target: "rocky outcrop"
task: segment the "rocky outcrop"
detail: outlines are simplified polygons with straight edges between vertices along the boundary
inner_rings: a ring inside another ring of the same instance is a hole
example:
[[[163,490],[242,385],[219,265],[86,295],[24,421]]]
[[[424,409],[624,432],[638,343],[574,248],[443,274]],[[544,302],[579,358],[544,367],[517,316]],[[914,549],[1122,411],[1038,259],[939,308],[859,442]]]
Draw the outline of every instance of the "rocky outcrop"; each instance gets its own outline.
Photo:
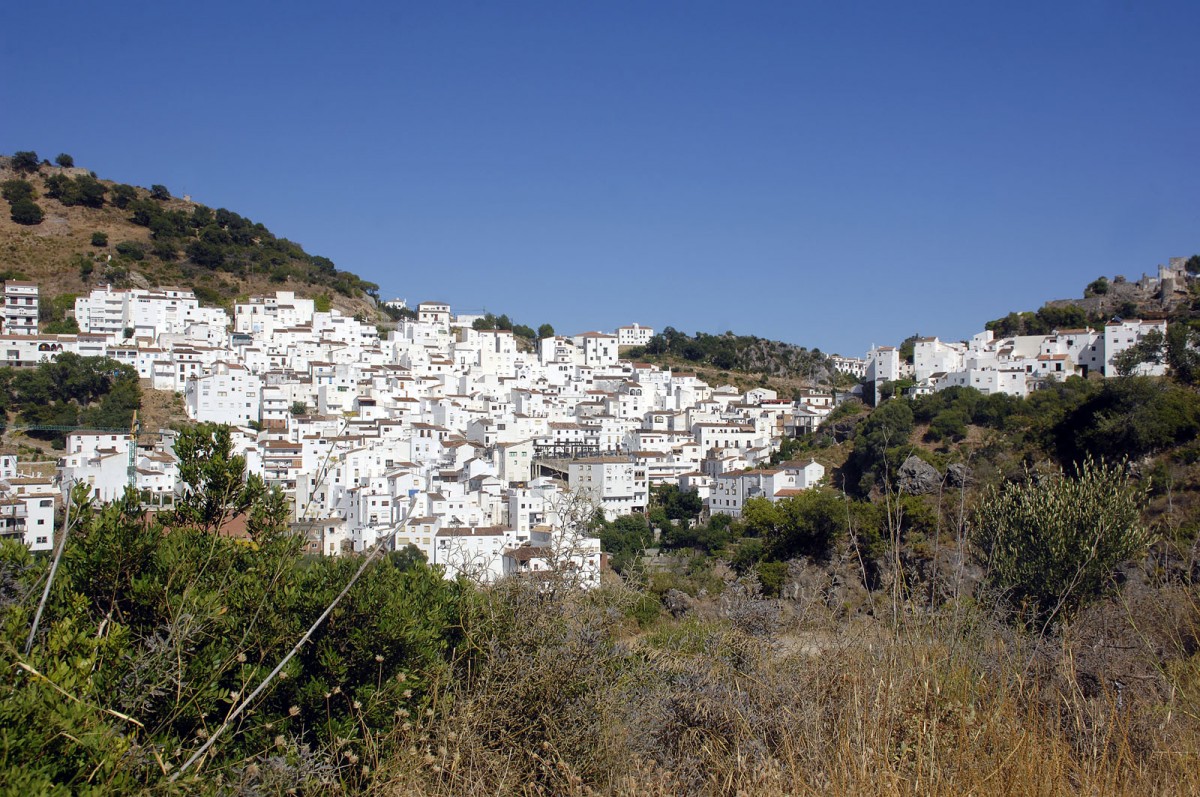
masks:
[[[910,455],[899,468],[897,484],[900,491],[907,494],[920,495],[936,492],[940,488],[942,477],[937,469],[915,455]]]
[[[950,485],[956,488],[965,486],[972,481],[971,470],[964,464],[958,462],[947,467],[947,478]]]

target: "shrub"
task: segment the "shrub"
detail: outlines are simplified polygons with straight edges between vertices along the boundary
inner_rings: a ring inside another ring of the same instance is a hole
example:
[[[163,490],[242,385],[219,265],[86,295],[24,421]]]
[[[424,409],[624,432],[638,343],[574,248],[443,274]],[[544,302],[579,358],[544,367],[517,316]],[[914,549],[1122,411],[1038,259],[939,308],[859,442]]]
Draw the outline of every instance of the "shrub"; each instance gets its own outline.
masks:
[[[1060,460],[1065,463],[1079,462],[1087,457],[1114,459],[1122,457],[1137,458],[1194,439],[1200,426],[1200,397],[1190,390],[1145,377],[1126,377],[1105,380],[1099,390],[1065,413],[1053,429],[1054,440]]]
[[[116,251],[121,255],[137,261],[145,259],[145,249],[143,245],[137,242],[131,241],[124,241],[116,244]]]
[[[40,224],[44,218],[44,213],[40,206],[35,203],[31,200],[26,198],[13,203],[11,209],[10,218],[16,223],[24,225],[33,225]]]
[[[55,159],[55,163],[61,167],[66,168],[73,168],[75,164],[72,156],[66,153],[60,153]]]
[[[40,166],[38,157],[36,151],[18,151],[12,156],[11,163],[13,170],[20,174],[26,174],[38,171]]]
[[[1133,484],[1124,468],[1087,459],[1079,467],[1078,476],[1027,474],[1027,481],[990,488],[975,513],[972,544],[987,573],[987,582],[1010,608],[1027,618],[1047,622],[1103,594],[1118,565],[1145,551],[1152,537],[1140,520],[1145,494]]]
[[[126,184],[117,184],[112,190],[112,202],[116,207],[124,209],[132,202],[137,199],[137,191],[133,186]]]
[[[770,597],[779,597],[787,575],[787,564],[783,562],[760,562],[757,567],[757,573],[763,595]]]
[[[170,240],[155,240],[151,247],[151,253],[157,258],[165,262],[172,262],[178,259],[179,251],[175,244]]]
[[[35,198],[35,194],[33,185],[27,181],[19,179],[14,179],[3,182],[0,186],[0,190],[4,199],[10,203],[14,203],[23,199],[27,199],[31,200]]]
[[[91,245],[95,247],[106,247],[108,244],[108,237],[106,233],[102,232],[94,232],[91,237]]]

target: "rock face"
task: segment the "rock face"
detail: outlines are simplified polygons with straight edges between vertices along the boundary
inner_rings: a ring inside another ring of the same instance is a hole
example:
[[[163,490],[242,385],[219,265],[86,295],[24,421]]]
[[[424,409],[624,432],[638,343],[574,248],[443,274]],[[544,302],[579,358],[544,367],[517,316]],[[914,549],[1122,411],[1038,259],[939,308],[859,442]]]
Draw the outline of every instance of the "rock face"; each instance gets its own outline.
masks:
[[[678,618],[686,615],[692,612],[694,608],[694,600],[688,595],[680,590],[669,589],[663,597],[663,603],[668,612],[674,617]]]
[[[920,495],[935,492],[939,489],[942,477],[938,470],[915,455],[910,455],[899,469],[898,478],[898,487],[901,492],[914,495]]]
[[[961,463],[955,463],[947,467],[947,476],[950,483],[953,487],[962,487],[971,482],[971,471],[967,466]]]

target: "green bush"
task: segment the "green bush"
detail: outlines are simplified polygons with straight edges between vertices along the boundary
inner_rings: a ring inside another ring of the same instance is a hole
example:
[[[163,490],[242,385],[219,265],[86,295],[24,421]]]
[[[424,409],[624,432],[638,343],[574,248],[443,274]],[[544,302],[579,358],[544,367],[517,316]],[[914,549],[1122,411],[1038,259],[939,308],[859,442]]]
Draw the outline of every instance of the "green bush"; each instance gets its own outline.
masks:
[[[143,244],[133,241],[122,241],[116,245],[115,249],[119,255],[123,256],[136,261],[142,261],[145,257],[145,248]]]
[[[626,610],[626,616],[636,620],[640,628],[644,628],[650,625],[661,616],[661,602],[656,596],[645,594],[639,594]]]
[[[44,219],[44,213],[41,207],[28,198],[24,198],[14,202],[11,207],[10,217],[13,222],[24,225],[36,225],[41,223]]]
[[[786,562],[760,562],[757,567],[757,573],[763,596],[770,597],[779,597],[786,578],[788,569]]]
[[[0,186],[0,192],[5,200],[11,204],[24,199],[32,200],[36,198],[35,191],[33,185],[27,181],[19,179],[11,179],[3,182]]]
[[[0,781],[22,793],[67,793],[89,784],[103,793],[168,792],[167,777],[221,725],[222,718],[264,678],[348,583],[363,561],[358,557],[305,559],[303,537],[290,533],[286,499],[247,480],[239,457],[228,456],[227,435],[208,427],[194,432],[181,453],[181,472],[189,486],[180,513],[148,518],[132,490],[120,501],[102,508],[89,502],[85,485],[73,494],[71,534],[30,656],[20,656],[48,562],[33,559],[23,545],[1,541],[0,668],[10,675],[0,682],[0,722],[5,742],[0,759]],[[349,754],[371,761],[400,754],[392,733],[403,717],[417,718],[429,701],[432,685],[448,683],[450,664],[462,640],[464,616],[473,592],[403,551],[372,562],[331,615],[255,703],[176,788],[183,792],[211,791],[214,777],[241,778],[246,791],[326,793],[362,790],[370,781],[365,767],[347,765]],[[203,530],[236,512],[244,518],[248,538],[236,539]],[[265,787],[256,771],[273,755],[273,785]]]
[[[106,233],[97,231],[93,233],[91,237],[91,245],[95,247],[106,247],[108,244],[108,236]]]
[[[1061,462],[1067,464],[1079,462],[1088,457],[1112,460],[1127,457],[1135,459],[1195,439],[1200,428],[1200,396],[1191,390],[1147,377],[1127,377],[1105,380],[1100,387],[1075,406],[1063,412],[1053,428],[1053,442]],[[1032,398],[1039,398],[1044,391],[1037,391]]]
[[[1088,460],[1082,462],[1075,477],[1060,472],[1048,475],[1028,473],[1025,483],[1010,483],[989,489],[975,513],[971,539],[977,558],[985,568],[987,583],[1007,606],[1020,617],[1046,622],[1100,596],[1109,587],[1117,566],[1144,553],[1152,537],[1140,519],[1145,497],[1122,467]]]
[[[19,174],[25,174],[36,172],[40,169],[40,161],[35,151],[16,151],[11,158],[11,167]]]

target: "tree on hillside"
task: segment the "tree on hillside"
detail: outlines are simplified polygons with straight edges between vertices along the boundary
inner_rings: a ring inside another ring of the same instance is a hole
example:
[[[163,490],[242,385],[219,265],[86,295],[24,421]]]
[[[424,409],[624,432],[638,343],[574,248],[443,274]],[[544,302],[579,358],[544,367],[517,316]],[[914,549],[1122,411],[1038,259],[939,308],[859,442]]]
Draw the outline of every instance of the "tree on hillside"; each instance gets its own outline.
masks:
[[[65,206],[72,206],[81,205],[95,208],[102,207],[108,190],[103,184],[89,175],[81,175],[74,179],[64,174],[55,174],[47,178],[45,182],[47,195],[58,200]]]
[[[611,565],[616,572],[623,572],[637,561],[646,547],[653,543],[653,533],[644,515],[631,515],[621,516],[610,522],[604,521],[602,513],[597,512],[596,524],[599,528],[596,535],[601,541],[601,548],[612,556]]]
[[[1052,432],[1059,459],[1063,464],[1080,463],[1089,458],[1115,460],[1124,457],[1135,459],[1195,439],[1200,428],[1200,396],[1184,387],[1146,377],[1126,377],[1105,380],[1094,394],[1064,413]]]
[[[164,201],[171,198],[170,192],[165,185],[158,184],[151,185],[150,194],[151,198],[157,200]]]
[[[540,325],[537,331],[537,335],[539,339],[553,337],[555,333],[554,327],[550,323],[545,323]]]
[[[164,262],[173,262],[179,258],[179,249],[172,240],[156,240],[152,243],[151,252],[155,257]]]
[[[218,245],[202,240],[194,240],[186,249],[188,257],[197,265],[209,268],[218,268],[225,264],[225,254],[223,249]]]
[[[13,170],[20,174],[30,174],[38,171],[40,166],[38,157],[36,151],[18,151],[12,156],[11,163]]]
[[[5,200],[11,204],[24,199],[35,200],[35,192],[32,184],[22,179],[14,179],[3,182],[0,186],[0,192]]]
[[[103,207],[104,199],[108,189],[100,181],[89,175],[81,175],[75,179],[76,193],[76,199],[77,203],[86,207],[96,208]]]
[[[870,414],[856,433],[852,452],[847,464],[858,477],[857,488],[862,493],[868,493],[872,486],[884,480],[885,474],[894,475],[895,468],[906,454],[914,422],[913,412],[908,400],[894,400],[885,403]]]
[[[797,496],[784,499],[774,503],[763,497],[750,498],[744,506],[742,519],[746,534],[762,539],[767,555],[778,562],[801,556],[823,559],[830,555],[837,540],[846,534],[847,509],[844,498],[830,491],[822,490],[807,490]]]
[[[75,164],[72,156],[66,153],[60,153],[55,159],[55,163],[59,166],[65,168],[73,168]]]
[[[126,184],[118,184],[112,188],[112,204],[121,209],[127,208],[129,204],[137,199],[137,191],[133,186]]]
[[[1166,359],[1173,377],[1182,384],[1193,385],[1200,380],[1200,330],[1185,323],[1174,323],[1169,325],[1166,342]]]
[[[33,225],[40,224],[44,218],[44,213],[40,206],[35,203],[31,200],[26,198],[18,201],[12,204],[10,216],[12,220],[16,223],[24,225]]]
[[[134,241],[122,241],[116,245],[115,249],[119,255],[139,262],[145,258],[145,248],[141,243]]]

